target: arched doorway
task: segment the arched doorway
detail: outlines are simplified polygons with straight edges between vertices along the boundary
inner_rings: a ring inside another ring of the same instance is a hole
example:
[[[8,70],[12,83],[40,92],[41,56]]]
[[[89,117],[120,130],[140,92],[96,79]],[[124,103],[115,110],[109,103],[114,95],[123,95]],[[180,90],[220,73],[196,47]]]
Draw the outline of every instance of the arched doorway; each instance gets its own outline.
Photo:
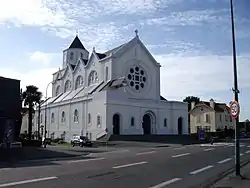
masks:
[[[184,118],[180,117],[178,119],[178,134],[181,135],[183,134],[183,119]]]
[[[151,122],[152,124],[151,116],[149,114],[145,114],[143,117],[143,119],[142,126],[144,135],[148,135],[151,134]]]
[[[120,133],[120,115],[118,114],[114,114],[113,117],[113,134],[115,135],[119,135]]]

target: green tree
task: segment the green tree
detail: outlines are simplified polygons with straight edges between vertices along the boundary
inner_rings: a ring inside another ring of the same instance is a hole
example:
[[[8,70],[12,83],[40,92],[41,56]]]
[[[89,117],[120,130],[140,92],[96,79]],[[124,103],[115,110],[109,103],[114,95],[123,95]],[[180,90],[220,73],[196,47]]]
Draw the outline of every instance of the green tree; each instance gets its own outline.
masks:
[[[191,109],[191,103],[194,102],[195,102],[195,104],[199,103],[200,102],[200,98],[193,96],[190,96],[186,97],[183,101],[183,102],[187,102],[188,104],[188,111],[192,110]]]
[[[42,97],[42,94],[39,90],[38,92],[38,87],[37,87],[33,85],[28,85],[30,86],[26,86],[26,91],[24,91],[22,95],[24,102],[24,106],[28,106],[28,137],[29,141],[31,140],[32,132],[32,116],[34,109],[35,104],[38,104]]]

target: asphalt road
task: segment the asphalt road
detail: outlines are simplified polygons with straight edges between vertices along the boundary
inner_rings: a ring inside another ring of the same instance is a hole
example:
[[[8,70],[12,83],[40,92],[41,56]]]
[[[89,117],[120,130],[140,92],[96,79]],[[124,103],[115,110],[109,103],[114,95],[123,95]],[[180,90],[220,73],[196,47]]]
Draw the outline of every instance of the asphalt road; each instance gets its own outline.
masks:
[[[79,188],[85,187],[90,188],[101,188],[105,187],[114,188],[125,188],[129,187],[142,188],[153,188],[172,187],[180,188],[196,186],[205,181],[216,176],[222,172],[234,166],[234,146],[216,144],[213,146],[209,145],[199,145],[176,147],[169,147],[134,149],[127,149],[107,152],[105,153],[94,153],[87,157],[81,159],[69,160],[61,160],[49,162],[36,162],[28,167],[24,167],[0,169],[0,187],[29,188],[41,188],[45,187],[52,188],[66,188],[70,187]],[[250,159],[250,144],[243,144],[241,148],[242,160]]]

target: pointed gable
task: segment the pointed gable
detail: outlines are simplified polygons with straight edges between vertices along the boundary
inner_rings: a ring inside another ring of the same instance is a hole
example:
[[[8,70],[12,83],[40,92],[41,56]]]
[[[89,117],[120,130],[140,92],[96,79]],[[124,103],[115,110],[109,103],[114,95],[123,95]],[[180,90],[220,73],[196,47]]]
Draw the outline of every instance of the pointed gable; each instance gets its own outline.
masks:
[[[78,36],[77,35],[69,47],[69,49],[77,48],[78,49],[84,49],[85,51],[85,48],[80,40]]]

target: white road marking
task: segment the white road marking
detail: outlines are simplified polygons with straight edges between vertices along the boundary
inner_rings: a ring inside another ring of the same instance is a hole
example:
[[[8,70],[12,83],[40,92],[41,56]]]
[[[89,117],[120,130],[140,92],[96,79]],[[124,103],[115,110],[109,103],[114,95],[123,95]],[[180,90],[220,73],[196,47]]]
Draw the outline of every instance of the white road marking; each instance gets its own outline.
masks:
[[[191,175],[195,175],[196,174],[204,171],[214,167],[215,166],[210,165],[208,166],[207,166],[203,168],[196,170],[192,172],[190,172]]]
[[[245,147],[245,145],[240,145],[240,147]]]
[[[68,163],[72,163],[83,162],[94,161],[103,160],[106,158],[95,158],[91,159],[84,159],[78,160],[68,161]]]
[[[250,153],[250,150],[249,150],[245,152],[246,154]]]
[[[217,163],[221,164],[225,163],[233,159],[231,158],[227,158],[227,159],[220,161]]]
[[[216,149],[214,148],[206,148],[208,149],[204,149],[204,151],[210,151]]]
[[[186,149],[185,148],[187,147],[181,147],[177,148],[174,148],[174,150]]]
[[[243,156],[245,154],[241,153],[240,152],[240,156]]]
[[[163,182],[157,185],[150,187],[151,188],[162,188],[166,187],[166,186],[181,180],[181,178],[176,178],[172,179],[168,181]]]
[[[57,177],[46,177],[44,178],[34,179],[21,181],[8,183],[0,184],[0,187],[6,187],[18,185],[24,184],[37,182],[41,181],[45,181],[55,179],[57,179]]]
[[[131,150],[120,150],[116,151],[111,151],[99,153],[100,154],[106,154],[119,153],[129,152]],[[90,153],[93,154],[97,154],[95,153]]]
[[[112,167],[112,168],[116,169],[128,167],[139,165],[143,164],[147,164],[149,162],[144,161],[142,162],[133,163],[129,164],[123,165]]]
[[[172,158],[175,158],[185,156],[190,155],[190,153],[182,153],[184,154],[180,154],[172,156]]]
[[[147,151],[149,152],[144,152],[138,153],[135,155],[144,155],[156,153],[156,151]]]
[[[250,144],[249,146],[246,147],[250,148]]]

